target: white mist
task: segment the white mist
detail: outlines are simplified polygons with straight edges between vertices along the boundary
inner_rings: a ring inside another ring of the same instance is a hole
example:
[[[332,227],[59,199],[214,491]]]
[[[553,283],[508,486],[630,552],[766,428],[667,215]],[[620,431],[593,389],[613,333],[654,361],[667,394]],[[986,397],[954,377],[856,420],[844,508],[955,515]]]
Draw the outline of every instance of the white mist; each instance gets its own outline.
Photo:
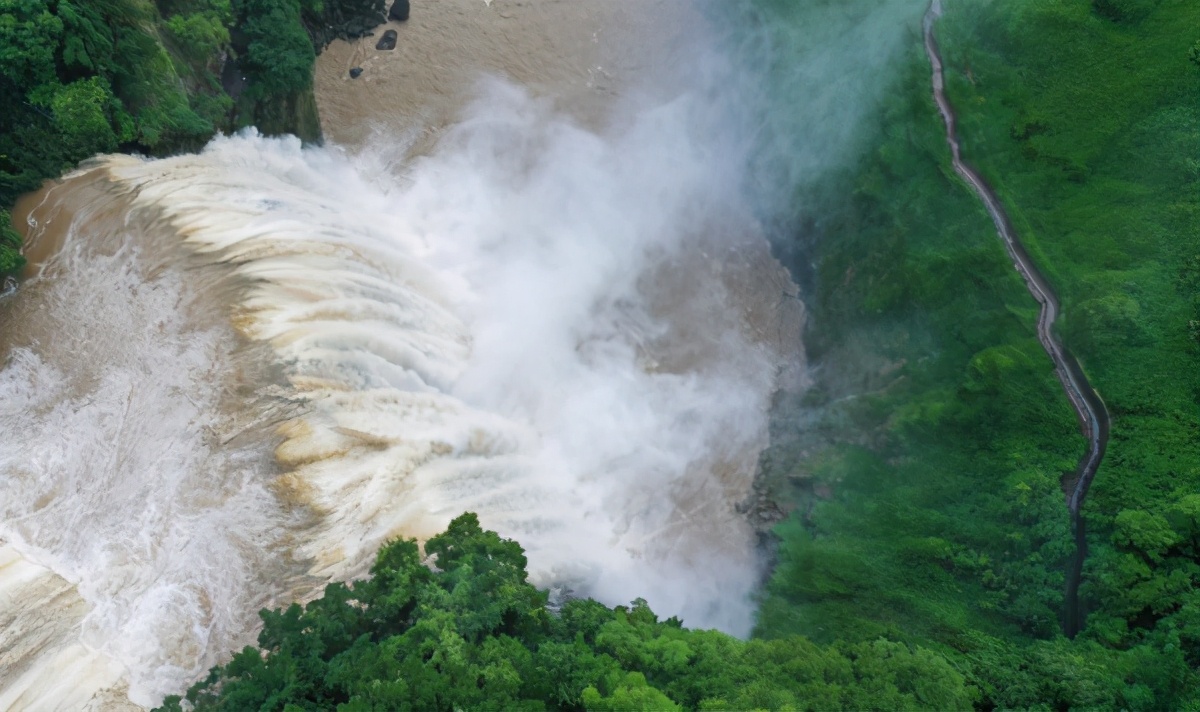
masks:
[[[47,204],[90,202],[94,208],[56,216],[65,246],[3,313],[14,350],[0,374],[0,420],[7,437],[0,458],[0,556],[0,610],[11,625],[0,637],[0,655],[12,654],[10,673],[0,672],[0,699],[71,705],[81,696],[154,705],[254,638],[256,609],[315,594],[326,581],[363,575],[381,543],[392,537],[433,535],[464,510],[527,548],[533,581],[618,604],[643,596],[661,616],[678,615],[689,625],[747,634],[760,573],[751,529],[735,508],[749,495],[758,454],[767,442],[767,409],[774,387],[802,367],[796,294],[742,203],[747,134],[729,120],[729,66],[698,61],[694,82],[662,82],[585,128],[528,91],[498,79],[482,80],[463,115],[424,156],[408,158],[404,142],[378,135],[367,155],[245,134],[216,140],[200,154],[153,161],[109,156],[46,196]],[[67,622],[36,652],[6,645],[30,636],[46,617]],[[65,674],[81,681],[70,691],[57,683]]]

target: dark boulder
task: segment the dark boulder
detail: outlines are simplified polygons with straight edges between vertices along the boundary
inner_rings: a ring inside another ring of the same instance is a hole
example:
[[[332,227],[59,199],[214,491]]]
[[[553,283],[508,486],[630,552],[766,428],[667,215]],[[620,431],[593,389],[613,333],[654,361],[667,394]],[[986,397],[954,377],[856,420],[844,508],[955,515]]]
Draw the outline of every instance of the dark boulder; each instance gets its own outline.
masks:
[[[410,8],[410,4],[409,0],[395,0],[390,9],[388,17],[391,20],[402,22],[409,20]]]
[[[358,78],[363,72],[363,67],[354,67],[349,70],[349,76],[354,79]]]
[[[397,32],[394,30],[387,30],[379,40],[376,45],[376,50],[394,50],[397,42]]]

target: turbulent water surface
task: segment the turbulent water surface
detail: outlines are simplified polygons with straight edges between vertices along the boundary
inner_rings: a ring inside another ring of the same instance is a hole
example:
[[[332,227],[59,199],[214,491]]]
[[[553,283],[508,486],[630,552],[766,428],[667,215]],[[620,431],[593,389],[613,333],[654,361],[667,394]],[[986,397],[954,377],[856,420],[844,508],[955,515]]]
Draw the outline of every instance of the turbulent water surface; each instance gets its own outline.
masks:
[[[368,44],[337,43],[321,60],[318,95],[331,145],[320,149],[250,134],[217,139],[200,154],[159,160],[103,156],[23,202],[34,275],[0,307],[5,359],[0,382],[0,709],[111,709],[153,705],[253,638],[258,608],[315,594],[326,581],[362,575],[380,543],[394,536],[427,537],[466,509],[527,547],[534,581],[617,604],[643,595],[658,612],[737,633],[750,629],[750,593],[760,577],[749,527],[735,509],[749,494],[773,389],[800,376],[800,303],[741,200],[745,149],[712,82],[729,82],[729,67],[709,53],[674,62],[703,43],[702,22],[682,3],[447,2],[415,7],[403,55],[377,56]],[[633,52],[639,32],[661,37],[654,51]],[[343,77],[345,63],[367,67],[358,85]],[[668,25],[688,42],[662,40]]]

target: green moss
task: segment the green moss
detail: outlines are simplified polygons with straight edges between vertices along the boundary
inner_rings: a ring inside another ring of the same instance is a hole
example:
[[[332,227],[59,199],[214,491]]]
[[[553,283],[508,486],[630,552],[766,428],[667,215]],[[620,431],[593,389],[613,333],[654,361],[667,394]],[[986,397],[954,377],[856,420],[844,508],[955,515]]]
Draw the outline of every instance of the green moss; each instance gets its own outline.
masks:
[[[267,135],[291,133],[308,142],[320,142],[321,134],[315,99],[311,88],[290,94],[275,96],[255,101],[249,97],[245,97],[239,107],[239,118],[245,118],[244,125],[253,125]]]

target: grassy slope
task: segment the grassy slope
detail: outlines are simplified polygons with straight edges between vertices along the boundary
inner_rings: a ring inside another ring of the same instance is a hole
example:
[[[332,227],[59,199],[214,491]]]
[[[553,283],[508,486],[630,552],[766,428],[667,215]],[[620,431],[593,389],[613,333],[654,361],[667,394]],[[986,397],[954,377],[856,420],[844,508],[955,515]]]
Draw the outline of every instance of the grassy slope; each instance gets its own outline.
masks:
[[[810,346],[820,369],[818,391],[808,397],[808,406],[822,413],[821,427],[836,444],[796,468],[789,479],[793,494],[812,513],[794,521],[788,543],[817,558],[791,581],[806,606],[786,612],[785,618],[839,616],[866,635],[890,626],[927,632],[964,629],[970,620],[1007,624],[992,612],[1018,595],[1004,579],[1019,572],[1001,570],[1036,553],[1056,563],[1068,553],[1068,524],[1057,483],[1061,471],[1071,469],[1083,443],[1033,330],[1035,305],[1014,273],[983,209],[955,179],[948,164],[942,130],[926,88],[929,78],[914,36],[908,70],[884,108],[879,144],[836,203],[820,202],[823,238]],[[1061,587],[1052,579],[1042,610],[1026,622],[1037,629],[1053,629]],[[1046,530],[1037,537],[1012,537],[1011,519],[1028,509]],[[764,630],[780,630],[768,600],[764,614]],[[846,628],[837,625],[825,635],[841,635]],[[801,519],[810,535],[799,535]],[[874,595],[858,595],[864,585]],[[976,587],[964,597],[963,586]]]
[[[1200,491],[1200,363],[1188,320],[1197,319],[1195,264],[1200,245],[1200,68],[1187,61],[1188,49],[1200,35],[1200,5],[1184,0],[1126,4],[1145,13],[1114,22],[1080,1],[1007,8],[975,0],[954,17],[947,49],[954,100],[963,108],[964,149],[996,184],[1029,246],[1050,269],[1065,306],[1064,338],[1079,356],[1114,416],[1112,442],[1084,510],[1094,533],[1084,592],[1092,610],[1090,628],[1111,644],[1128,645],[1145,637],[1159,622],[1200,601],[1190,590],[1199,575],[1184,513],[1186,497]],[[975,7],[983,19],[972,28],[962,19]],[[1150,522],[1169,525],[1148,541]],[[1018,27],[1038,27],[1038,33],[1016,31]],[[1181,620],[1166,625],[1181,630]]]
[[[1114,412],[1113,443],[1087,505],[1093,540],[1084,593],[1091,610],[1088,634],[1072,644],[1057,637],[1065,561],[1072,549],[1059,481],[1083,450],[1083,441],[1033,331],[1034,309],[979,204],[952,174],[928,88],[928,69],[914,35],[903,74],[884,109],[874,152],[827,194],[802,196],[822,236],[810,344],[820,368],[818,389],[798,410],[816,420],[825,445],[779,437],[773,453],[776,492],[798,510],[782,527],[780,564],[763,603],[759,634],[859,639],[890,631],[960,653],[993,703],[1004,703],[1178,704],[1186,667],[1179,651],[1200,634],[1195,593],[1196,492],[1196,360],[1187,322],[1195,317],[1195,285],[1179,278],[1186,259],[1196,253],[1196,88],[1200,72],[1187,62],[1187,49],[1200,33],[1200,5],[1166,0],[1136,24],[1118,24],[1094,14],[1087,0],[1057,2],[953,2],[940,28],[967,156],[996,184],[1033,252],[1064,298],[1065,335]]]

